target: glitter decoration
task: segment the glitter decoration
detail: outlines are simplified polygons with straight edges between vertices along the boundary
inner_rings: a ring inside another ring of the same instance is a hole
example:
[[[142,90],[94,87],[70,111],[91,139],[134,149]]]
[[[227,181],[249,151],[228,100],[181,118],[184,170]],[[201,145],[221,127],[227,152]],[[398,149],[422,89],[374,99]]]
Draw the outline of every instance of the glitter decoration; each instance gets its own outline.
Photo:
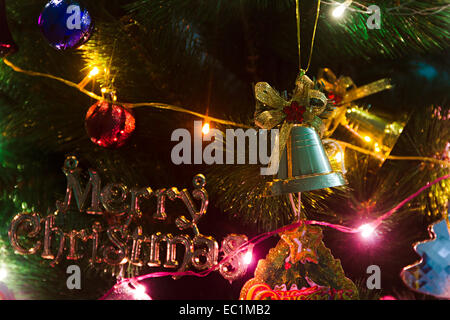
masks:
[[[102,147],[109,148],[117,148],[123,146],[135,129],[135,119],[132,111],[122,106],[113,104],[106,101],[99,101],[90,107],[86,115],[85,126],[88,134],[92,142]]]
[[[38,24],[44,36],[52,47],[58,50],[74,49],[79,47],[87,41],[90,37],[94,28],[91,17],[86,8],[85,8],[75,1],[67,0],[52,0],[46,4],[39,17]]]
[[[441,298],[450,299],[450,237],[448,225],[445,219],[438,223],[434,224],[430,233],[433,239],[420,243],[415,246],[416,252],[423,257],[419,263],[409,266],[403,269],[401,276],[406,285],[412,289],[419,292]]]

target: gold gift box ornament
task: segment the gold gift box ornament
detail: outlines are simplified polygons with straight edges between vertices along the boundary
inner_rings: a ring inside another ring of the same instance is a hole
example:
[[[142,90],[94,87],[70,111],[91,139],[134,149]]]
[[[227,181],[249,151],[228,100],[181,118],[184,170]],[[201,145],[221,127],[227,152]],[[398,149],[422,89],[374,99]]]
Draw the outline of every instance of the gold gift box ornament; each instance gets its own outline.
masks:
[[[358,88],[350,77],[344,76],[337,78],[333,72],[328,68],[324,68],[319,70],[317,81],[322,85],[328,93],[328,98],[333,100],[336,107],[328,118],[324,120],[324,138],[328,138],[333,135],[338,126],[342,126],[354,136],[375,158],[379,160],[380,167],[390,154],[405,126],[407,121],[407,116],[403,114],[395,121],[388,120],[372,110],[365,109],[355,104],[354,101],[385,90],[391,89],[392,85],[390,79],[384,78]]]

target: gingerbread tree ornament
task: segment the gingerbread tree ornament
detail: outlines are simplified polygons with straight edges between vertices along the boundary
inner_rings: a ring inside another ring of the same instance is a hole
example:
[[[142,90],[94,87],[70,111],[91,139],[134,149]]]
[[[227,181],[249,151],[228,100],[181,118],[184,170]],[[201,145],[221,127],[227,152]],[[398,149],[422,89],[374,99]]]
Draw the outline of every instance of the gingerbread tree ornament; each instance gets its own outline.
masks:
[[[322,240],[323,235],[320,227],[303,224],[295,230],[290,230],[280,234],[281,239],[274,248],[270,249],[266,258],[259,261],[255,273],[255,277],[246,282],[241,291],[240,300],[259,300],[263,299],[280,300],[319,300],[342,299],[358,299],[358,292],[354,283],[345,276],[339,259],[333,257],[330,250],[326,248]]]

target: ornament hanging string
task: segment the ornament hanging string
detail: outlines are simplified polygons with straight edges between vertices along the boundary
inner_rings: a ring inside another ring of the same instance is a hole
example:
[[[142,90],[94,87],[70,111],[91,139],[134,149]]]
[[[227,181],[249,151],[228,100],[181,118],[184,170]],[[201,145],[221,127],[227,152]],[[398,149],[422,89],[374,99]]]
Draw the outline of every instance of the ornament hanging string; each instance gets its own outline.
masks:
[[[308,220],[301,220],[284,227],[258,235],[244,243],[222,260],[215,266],[209,269],[199,272],[190,271],[180,272],[156,272],[131,278],[124,278],[118,281],[116,285],[117,285],[134,281],[141,281],[145,279],[169,276],[188,276],[205,277],[220,267],[220,265],[226,262],[241,252],[247,250],[250,246],[252,247],[276,234],[282,233],[289,230],[294,229],[302,225],[319,225],[329,227],[344,233],[359,233],[362,231],[358,228],[349,227],[322,221]],[[371,224],[374,228],[378,227],[384,220],[388,218],[407,203],[411,201],[421,193],[427,189],[443,180],[450,178],[450,174],[448,174],[428,183],[417,191],[406,198],[396,206],[379,217]],[[114,289],[113,286],[100,300],[109,295]]]
[[[301,26],[300,9],[299,0],[296,0],[296,14],[297,36],[298,55],[299,63],[299,69],[302,69],[301,58]],[[321,0],[318,0],[315,21],[313,29],[312,39],[311,40],[310,51],[307,65],[305,70],[304,71],[305,74],[309,69],[312,57],[313,51],[316,32],[319,17]]]
[[[152,102],[130,103],[124,103],[116,101],[112,102],[92,92],[87,90],[81,85],[61,77],[35,71],[25,70],[15,65],[5,58],[2,61],[15,72],[22,73],[31,76],[47,78],[58,81],[66,85],[76,89],[82,93],[96,100],[101,101],[103,100],[112,103],[121,104],[130,108],[145,107],[149,107],[183,113],[189,114],[209,121],[231,126],[245,128],[254,128],[248,125],[218,118],[192,111],[182,107],[161,103]],[[393,160],[416,161],[432,162],[443,166],[450,167],[450,162],[429,157],[405,156],[396,156],[390,155],[385,159]],[[372,151],[338,140],[330,139],[335,141],[344,146],[359,152],[378,158],[381,156],[380,155]]]
[[[433,158],[429,157],[411,156],[400,156],[390,155],[385,158],[391,160],[413,161],[432,162],[446,167],[450,167],[450,162],[448,161]],[[329,138],[329,140],[334,141],[343,146],[358,152],[375,157],[376,158],[382,159],[379,153],[359,147],[355,145],[339,140]]]

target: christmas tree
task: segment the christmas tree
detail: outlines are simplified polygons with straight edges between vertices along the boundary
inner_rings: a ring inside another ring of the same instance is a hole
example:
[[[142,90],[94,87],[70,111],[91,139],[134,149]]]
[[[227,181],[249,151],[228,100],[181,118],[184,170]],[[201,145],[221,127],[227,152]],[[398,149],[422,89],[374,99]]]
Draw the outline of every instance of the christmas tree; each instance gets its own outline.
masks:
[[[280,296],[282,291],[328,289],[326,298],[342,298],[338,290],[350,290],[345,299],[375,299],[382,295],[433,299],[410,290],[403,282],[399,272],[419,259],[413,243],[430,239],[427,227],[448,217],[450,143],[448,94],[449,84],[449,5],[444,1],[388,1],[375,5],[368,1],[200,1],[194,0],[0,1],[0,133],[0,299],[135,299],[245,299],[251,285],[258,283]],[[252,154],[252,141],[262,142],[248,134],[246,148],[222,144],[215,133],[228,142],[229,129],[265,133],[279,131],[278,156],[261,164]],[[381,269],[381,288],[367,289],[368,267],[375,265]],[[68,285],[73,264],[81,270],[79,285]],[[278,173],[265,175],[260,172],[275,160],[279,161]],[[241,263],[242,249],[253,252],[253,262]],[[294,137],[305,134],[316,142],[314,147]],[[180,152],[181,136],[190,139]]]

